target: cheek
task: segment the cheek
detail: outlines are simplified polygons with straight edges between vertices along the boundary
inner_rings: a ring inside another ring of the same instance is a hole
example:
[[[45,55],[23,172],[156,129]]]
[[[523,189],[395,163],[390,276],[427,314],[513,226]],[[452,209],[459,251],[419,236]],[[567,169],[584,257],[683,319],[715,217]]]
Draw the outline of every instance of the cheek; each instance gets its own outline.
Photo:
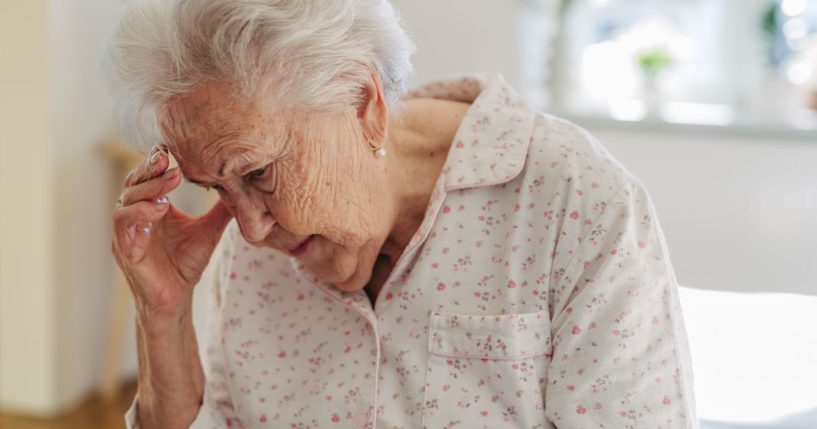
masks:
[[[274,184],[274,190],[265,194],[267,204],[277,221],[285,229],[293,233],[306,234],[313,234],[318,232],[326,217],[320,203],[323,199],[318,195],[308,176],[307,172],[296,163],[283,161],[276,166],[271,180]]]
[[[383,182],[375,164],[365,155],[372,155],[365,146],[360,146],[354,130],[354,124],[346,121],[329,124],[325,123],[315,124],[295,135],[297,142],[290,156],[287,166],[279,171],[281,187],[281,203],[289,207],[285,208],[303,224],[313,228],[310,232],[322,235],[335,244],[348,248],[360,247],[382,232],[382,208],[376,205],[383,204]]]
[[[339,189],[336,184],[343,179],[335,174],[336,169],[333,163],[325,161],[331,158],[331,154],[326,153],[326,148],[314,143],[300,143],[302,150],[295,154],[294,159],[286,164],[280,171],[278,179],[281,186],[281,199],[294,210],[307,217],[311,223],[326,223],[332,219],[333,205],[337,198]]]

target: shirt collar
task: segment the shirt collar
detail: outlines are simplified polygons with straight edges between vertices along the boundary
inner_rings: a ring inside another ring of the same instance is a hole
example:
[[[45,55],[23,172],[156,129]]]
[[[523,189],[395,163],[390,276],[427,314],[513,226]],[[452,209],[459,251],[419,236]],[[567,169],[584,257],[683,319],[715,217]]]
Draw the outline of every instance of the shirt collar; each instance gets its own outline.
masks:
[[[407,92],[403,98],[435,98],[471,103],[456,133],[439,179],[445,184],[445,191],[504,183],[516,177],[522,171],[531,140],[535,114],[529,103],[509,86],[500,73],[492,74],[471,74],[446,78],[423,84]]]

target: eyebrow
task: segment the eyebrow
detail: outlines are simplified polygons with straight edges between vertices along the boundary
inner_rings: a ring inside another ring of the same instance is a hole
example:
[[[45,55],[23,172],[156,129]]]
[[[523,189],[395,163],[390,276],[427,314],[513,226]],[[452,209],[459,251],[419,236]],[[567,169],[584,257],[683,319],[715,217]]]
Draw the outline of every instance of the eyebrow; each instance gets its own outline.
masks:
[[[183,176],[184,180],[190,183],[203,187],[209,187],[210,185],[211,184],[194,179],[188,177],[184,175]],[[223,177],[225,173],[223,173],[227,163],[227,161],[224,161],[219,169],[218,173],[218,177]]]
[[[211,184],[187,177],[183,175],[184,180],[188,182],[196,185],[202,187],[210,187]],[[224,177],[224,171],[229,160],[225,160],[220,167],[218,173],[218,177]],[[245,163],[239,164],[242,168],[248,165],[253,163],[251,162],[249,163]]]
[[[185,177],[184,176],[184,180],[188,182],[204,188],[211,186],[203,182],[192,179]]]

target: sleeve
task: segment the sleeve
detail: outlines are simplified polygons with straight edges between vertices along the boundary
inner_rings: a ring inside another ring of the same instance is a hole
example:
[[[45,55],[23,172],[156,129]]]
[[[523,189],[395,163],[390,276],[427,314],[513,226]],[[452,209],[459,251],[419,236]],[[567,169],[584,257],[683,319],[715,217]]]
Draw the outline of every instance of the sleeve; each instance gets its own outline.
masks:
[[[648,193],[640,182],[633,178],[624,184],[580,234],[581,240],[561,239],[557,246],[551,273],[553,355],[545,395],[546,418],[559,428],[697,428],[689,349],[677,289],[677,280],[671,264],[663,233]]]
[[[222,304],[229,273],[232,268],[236,233],[233,220],[228,225],[209,265],[196,289],[203,287],[207,293],[205,311],[206,315],[204,332],[199,337],[199,348],[205,379],[203,402],[196,417],[189,427],[191,429],[225,429],[232,426],[231,422],[236,420],[230,393],[229,379],[226,368],[224,351],[222,347],[221,324]],[[125,415],[126,429],[139,429],[138,406],[138,391]]]
[[[131,405],[126,412],[125,417],[125,423],[126,429],[139,429],[140,427],[138,423],[139,422],[138,415],[138,390],[137,393],[133,399]]]

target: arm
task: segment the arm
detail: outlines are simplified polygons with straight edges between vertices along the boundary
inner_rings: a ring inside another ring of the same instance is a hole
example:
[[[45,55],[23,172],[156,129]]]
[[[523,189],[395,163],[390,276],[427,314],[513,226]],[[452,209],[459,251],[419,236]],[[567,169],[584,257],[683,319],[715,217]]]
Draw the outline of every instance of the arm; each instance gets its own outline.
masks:
[[[627,182],[582,232],[572,231],[581,240],[560,239],[552,273],[552,330],[554,350],[548,376],[546,399],[547,418],[558,427],[607,428],[697,428],[689,351],[677,291],[677,283],[660,225],[648,195],[640,182]]]
[[[137,399],[138,415],[138,427],[145,429],[156,428],[187,428],[197,414],[204,387],[204,376],[197,350],[197,344],[190,311],[181,321],[149,320],[149,316],[137,315],[137,348],[139,367],[139,374]]]
[[[223,294],[223,286],[229,273],[233,252],[232,244],[235,232],[233,228],[228,227],[219,246],[214,253],[212,262],[202,277],[200,286],[206,294],[206,322],[201,350],[196,347],[196,336],[191,322],[185,330],[185,341],[192,346],[184,346],[183,351],[186,359],[182,361],[191,377],[202,377],[190,379],[189,385],[195,386],[196,401],[195,412],[187,416],[179,427],[208,429],[229,427],[229,419],[235,420],[224,368],[224,359],[220,331]],[[149,375],[141,375],[149,372],[140,370],[139,389],[130,408],[125,415],[127,429],[145,429],[151,427],[169,427],[167,421],[160,418],[155,420],[163,425],[150,427],[145,418],[152,411],[143,411],[150,402],[150,391],[154,389]],[[153,352],[150,346],[144,347],[151,342],[143,340],[144,330],[140,327],[137,318],[137,338],[140,369],[149,367]],[[163,365],[169,363],[163,358],[169,355],[160,353],[154,353]],[[169,408],[173,418],[178,418],[178,409]],[[143,386],[148,386],[150,390],[143,390]],[[168,384],[163,379],[159,383]],[[155,378],[161,378],[155,374]]]

